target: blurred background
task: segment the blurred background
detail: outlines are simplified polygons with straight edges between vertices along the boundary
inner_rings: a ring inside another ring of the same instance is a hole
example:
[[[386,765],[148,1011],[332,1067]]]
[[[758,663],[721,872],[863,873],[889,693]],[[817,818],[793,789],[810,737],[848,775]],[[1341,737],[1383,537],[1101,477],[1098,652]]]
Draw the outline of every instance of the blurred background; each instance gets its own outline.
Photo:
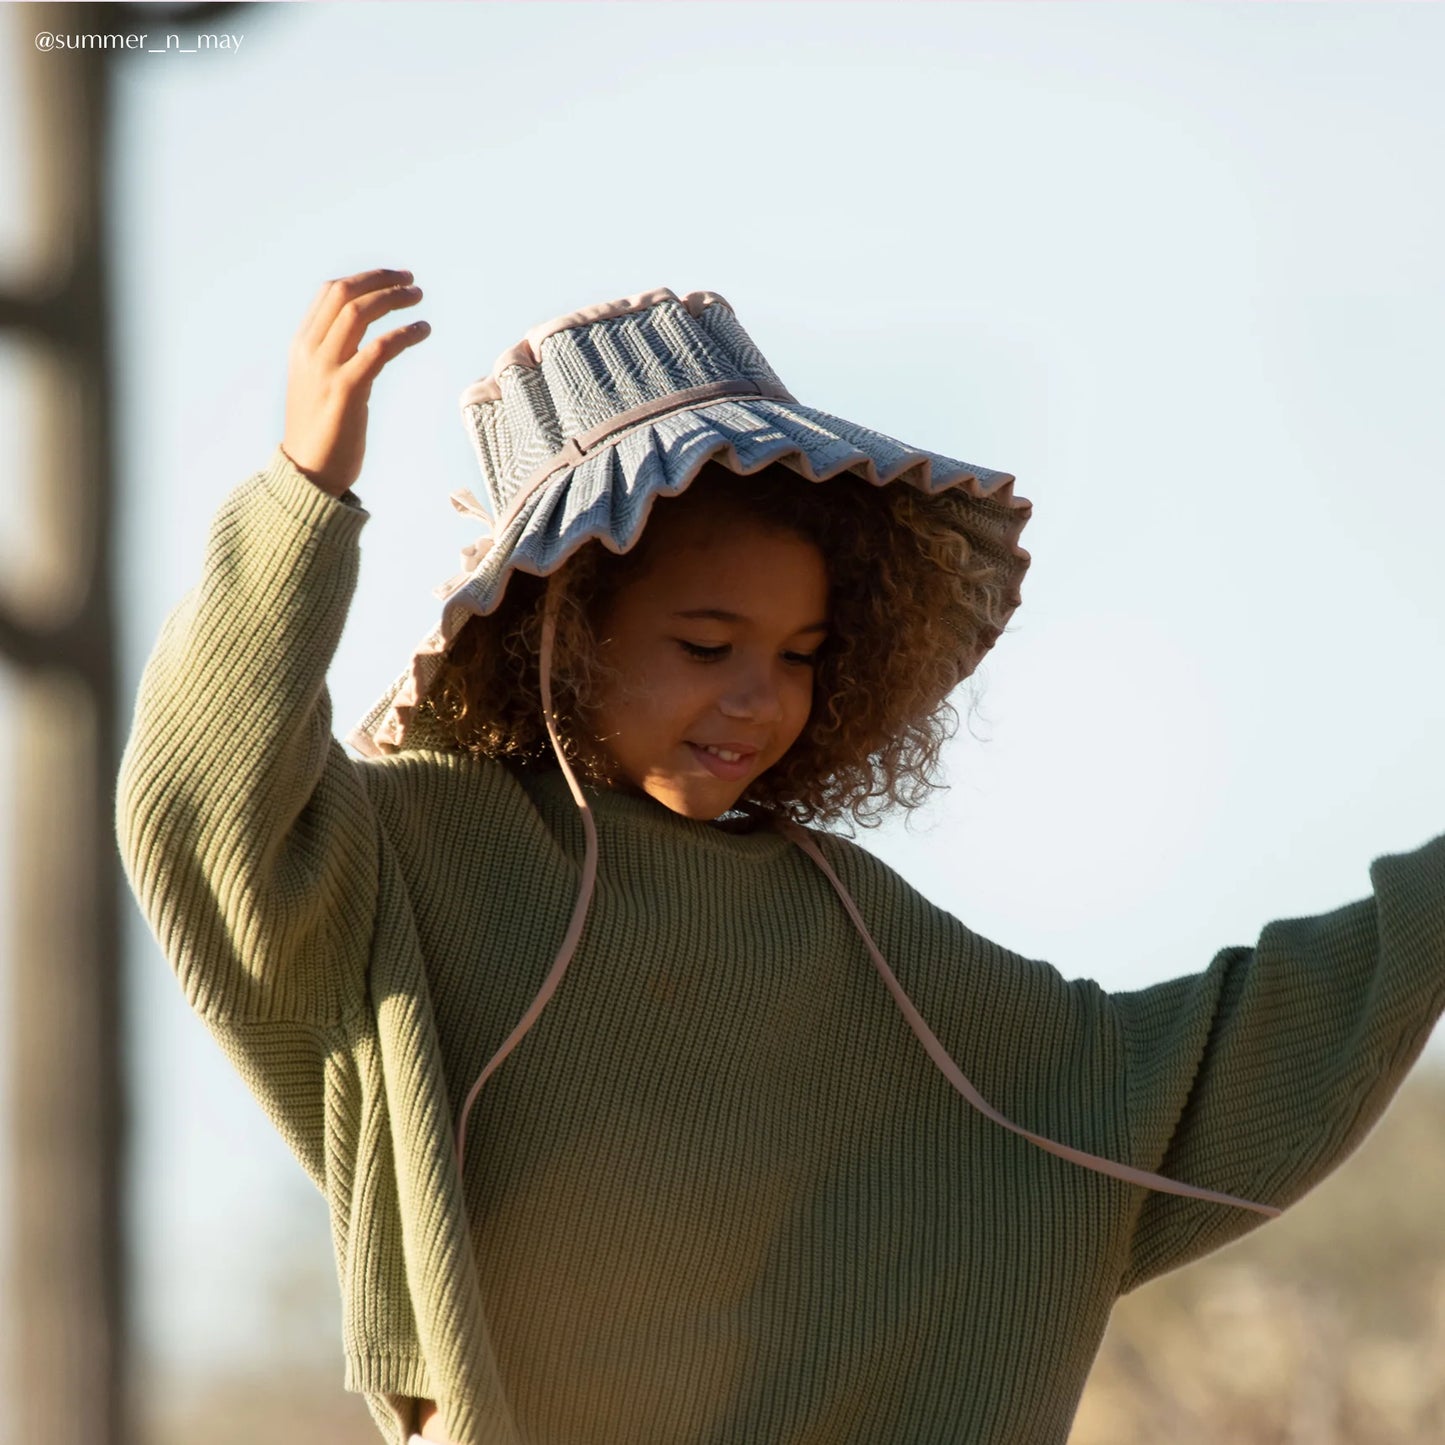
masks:
[[[111,789],[140,671],[166,615],[198,577],[209,518],[281,441],[288,343],[323,280],[381,264],[414,270],[433,335],[387,367],[372,396],[360,586],[329,678],[338,737],[362,717],[440,616],[432,593],[477,530],[446,498],[478,480],[457,397],[532,325],[556,314],[657,286],[719,290],[799,400],[1015,477],[1035,507],[1023,608],[985,666],[946,758],[950,792],[858,839],[982,935],[1118,990],[1197,971],[1275,918],[1322,912],[1368,893],[1370,860],[1419,846],[1444,828],[1445,590],[1441,584],[1445,255],[1445,7],[1407,4],[604,3],[11,6],[0,9],[0,644],[0,1049],[0,1273],[5,1297],[1,1442],[374,1441],[365,1405],[342,1391],[339,1306],[324,1202],[188,1007],[121,878],[110,827]],[[1276,1223],[1120,1302],[1078,1416],[1074,1442],[1412,1442],[1445,1438],[1445,1031],[1439,1031],[1379,1127],[1342,1170]],[[145,36],[122,50],[41,49],[40,33]]]

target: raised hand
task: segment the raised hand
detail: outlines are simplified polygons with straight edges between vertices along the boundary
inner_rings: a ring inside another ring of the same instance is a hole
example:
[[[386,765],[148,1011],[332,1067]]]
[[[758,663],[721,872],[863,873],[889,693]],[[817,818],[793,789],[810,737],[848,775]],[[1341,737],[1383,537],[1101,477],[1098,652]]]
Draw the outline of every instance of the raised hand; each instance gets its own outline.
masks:
[[[369,397],[374,380],[392,358],[429,335],[429,322],[417,321],[361,343],[370,323],[396,309],[416,304],[422,294],[409,271],[378,269],[324,283],[290,346],[283,450],[297,468],[332,496],[341,497],[360,475],[365,448]]]

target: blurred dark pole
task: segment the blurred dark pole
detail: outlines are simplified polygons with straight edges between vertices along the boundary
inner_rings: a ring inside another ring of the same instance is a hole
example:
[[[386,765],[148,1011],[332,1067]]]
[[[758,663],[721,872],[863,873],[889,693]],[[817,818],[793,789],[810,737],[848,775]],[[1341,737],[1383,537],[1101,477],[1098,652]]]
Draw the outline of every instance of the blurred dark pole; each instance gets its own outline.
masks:
[[[6,1301],[13,1325],[11,1429],[16,1441],[63,1445],[132,1445],[135,1402],[127,1398],[128,1301],[123,1186],[128,1117],[120,1052],[123,1038],[120,926],[123,883],[113,836],[113,784],[118,765],[117,632],[113,592],[113,417],[106,179],[112,67],[127,62],[124,50],[37,48],[39,32],[73,35],[122,34],[202,22],[244,7],[58,3],[18,6],[27,130],[31,273],[0,295],[0,325],[34,357],[28,395],[34,466],[30,476],[4,479],[13,506],[28,488],[34,526],[19,573],[0,588],[0,650],[13,668],[15,688],[14,813],[13,1034],[5,1043],[11,1102],[8,1130],[14,1185],[13,1275]]]

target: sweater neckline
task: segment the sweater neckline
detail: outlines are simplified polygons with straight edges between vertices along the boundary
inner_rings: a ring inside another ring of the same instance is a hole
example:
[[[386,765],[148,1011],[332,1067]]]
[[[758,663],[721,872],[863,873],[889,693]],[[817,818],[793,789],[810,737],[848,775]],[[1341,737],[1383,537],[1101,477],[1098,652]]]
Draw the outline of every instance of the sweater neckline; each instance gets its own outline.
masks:
[[[793,846],[790,840],[764,820],[745,826],[744,819],[696,820],[676,812],[649,795],[601,788],[582,781],[581,788],[596,819],[608,825],[650,834],[735,858],[771,859],[781,855]],[[517,774],[519,780],[551,825],[567,818],[580,830],[581,814],[567,780],[559,767],[538,772]],[[598,838],[605,851],[605,839]]]

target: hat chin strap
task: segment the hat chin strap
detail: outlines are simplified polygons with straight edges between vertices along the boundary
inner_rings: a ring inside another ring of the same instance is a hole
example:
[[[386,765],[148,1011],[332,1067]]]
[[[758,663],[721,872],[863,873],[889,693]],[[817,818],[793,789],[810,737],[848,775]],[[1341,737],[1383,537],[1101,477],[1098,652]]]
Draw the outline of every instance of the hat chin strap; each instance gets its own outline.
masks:
[[[564,753],[555,724],[550,678],[560,593],[555,585],[556,573],[548,577],[539,667],[544,720],[556,755],[581,814],[586,837],[586,846],[581,885],[571,921],[552,967],[528,1010],[474,1082],[464,1105],[456,1137],[459,1178],[463,1178],[464,1145],[466,1118],[481,1087],[535,1022],[555,990],[574,953],[594,891],[597,861],[597,844],[594,818],[589,804]]]
[[[1282,1214],[1279,1208],[1191,1185],[1079,1150],[1019,1127],[994,1108],[973,1087],[919,1013],[871,937],[853,900],[806,830],[788,818],[774,816],[777,828],[817,864],[839,895],[848,915],[868,948],[877,969],[909,1025],[940,1072],[965,1100],[991,1121],[1019,1135],[1044,1150],[1077,1165],[1149,1189],[1246,1209],[1272,1218]],[[528,1010],[482,1071],[466,1098],[456,1136],[458,1178],[462,1179],[466,1119],[482,1086],[535,1022],[556,989],[575,952],[594,891],[597,862],[597,839],[593,813],[561,746],[555,723],[550,678],[560,593],[552,573],[547,583],[539,666],[544,718],[552,745],[582,816],[586,842],[582,881],[570,923],[552,967]]]

